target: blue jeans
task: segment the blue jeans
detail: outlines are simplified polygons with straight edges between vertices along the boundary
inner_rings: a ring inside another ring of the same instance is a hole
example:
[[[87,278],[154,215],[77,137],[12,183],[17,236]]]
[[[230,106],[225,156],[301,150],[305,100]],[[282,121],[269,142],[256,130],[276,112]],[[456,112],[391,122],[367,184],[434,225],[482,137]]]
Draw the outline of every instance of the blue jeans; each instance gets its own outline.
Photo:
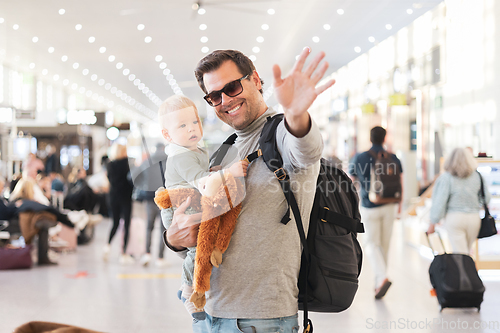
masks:
[[[229,319],[213,317],[207,314],[206,320],[200,321],[193,321],[193,333],[264,333],[299,333],[298,314],[292,316],[286,317],[266,319]]]

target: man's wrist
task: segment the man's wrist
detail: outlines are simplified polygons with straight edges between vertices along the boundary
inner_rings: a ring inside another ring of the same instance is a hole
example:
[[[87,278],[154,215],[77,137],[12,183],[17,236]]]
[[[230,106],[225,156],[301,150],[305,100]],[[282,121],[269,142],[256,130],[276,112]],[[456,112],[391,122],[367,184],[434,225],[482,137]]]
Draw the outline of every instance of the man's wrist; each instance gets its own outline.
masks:
[[[308,112],[306,112],[298,116],[294,116],[290,115],[285,112],[285,126],[288,131],[294,136],[299,138],[303,137],[308,134],[312,126],[312,122],[310,116]]]

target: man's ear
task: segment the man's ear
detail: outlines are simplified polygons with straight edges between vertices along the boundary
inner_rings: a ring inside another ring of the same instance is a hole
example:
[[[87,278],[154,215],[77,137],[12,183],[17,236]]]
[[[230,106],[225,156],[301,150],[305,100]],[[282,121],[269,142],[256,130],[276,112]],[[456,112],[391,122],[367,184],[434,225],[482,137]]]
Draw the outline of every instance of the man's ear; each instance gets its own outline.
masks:
[[[165,129],[162,129],[162,135],[168,142],[172,142],[172,139],[168,133],[169,132]]]
[[[256,70],[254,70],[252,74],[251,80],[253,81],[256,86],[258,90],[262,89],[262,86],[260,78]]]

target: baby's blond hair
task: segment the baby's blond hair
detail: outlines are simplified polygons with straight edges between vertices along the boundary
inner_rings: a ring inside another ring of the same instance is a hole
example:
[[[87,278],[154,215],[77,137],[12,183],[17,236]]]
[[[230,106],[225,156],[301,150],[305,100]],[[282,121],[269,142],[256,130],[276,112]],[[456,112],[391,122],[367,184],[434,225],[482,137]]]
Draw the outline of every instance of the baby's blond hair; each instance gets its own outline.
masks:
[[[198,112],[195,103],[189,98],[182,95],[173,95],[165,100],[160,106],[158,112],[158,116],[160,124],[163,130],[167,128],[167,119],[166,114],[177,111],[185,108],[192,107],[196,113],[198,118]]]

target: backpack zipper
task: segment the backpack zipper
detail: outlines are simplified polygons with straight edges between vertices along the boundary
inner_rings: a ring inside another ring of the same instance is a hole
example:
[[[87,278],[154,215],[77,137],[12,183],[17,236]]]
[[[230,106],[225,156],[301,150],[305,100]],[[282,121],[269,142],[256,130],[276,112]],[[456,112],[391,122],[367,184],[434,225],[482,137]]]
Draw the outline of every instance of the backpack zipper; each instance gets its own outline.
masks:
[[[320,266],[320,268],[324,276],[341,280],[348,281],[355,283],[359,283],[357,277],[353,274],[351,274],[332,269],[328,269]]]

